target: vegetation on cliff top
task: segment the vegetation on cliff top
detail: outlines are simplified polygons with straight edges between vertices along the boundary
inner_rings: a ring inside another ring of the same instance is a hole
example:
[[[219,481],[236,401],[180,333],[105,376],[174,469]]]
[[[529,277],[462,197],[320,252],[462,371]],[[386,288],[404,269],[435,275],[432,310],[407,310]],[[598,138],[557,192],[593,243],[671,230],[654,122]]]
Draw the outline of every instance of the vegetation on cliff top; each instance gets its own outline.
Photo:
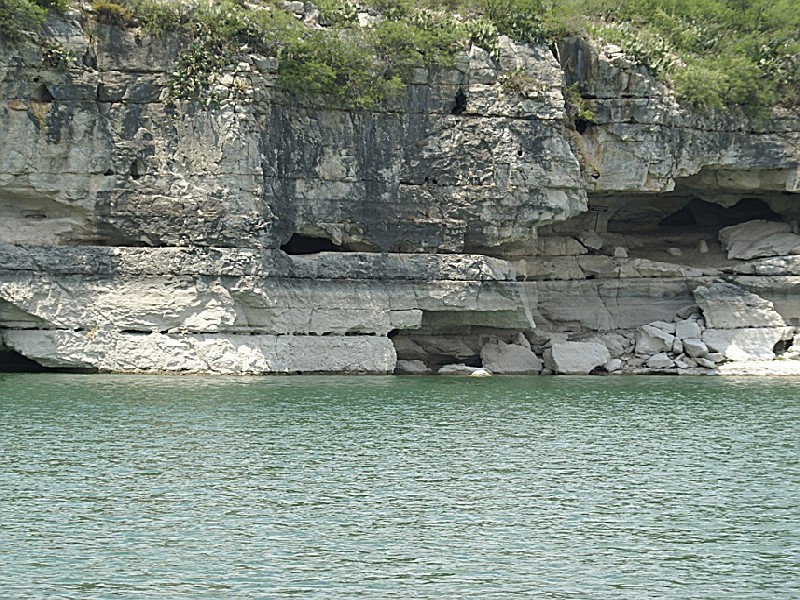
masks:
[[[124,27],[142,27],[146,32],[179,31],[186,39],[171,90],[178,97],[208,100],[210,82],[239,52],[258,52],[279,57],[278,84],[301,99],[367,110],[400,92],[418,65],[451,64],[458,52],[475,43],[496,56],[498,35],[506,35],[518,41],[549,42],[574,33],[618,45],[631,57],[673,88],[680,101],[705,111],[741,108],[751,113],[776,105],[795,106],[800,104],[800,11],[795,0],[443,0],[317,0],[318,16],[294,14],[300,4],[276,0],[95,0],[92,7],[98,20]],[[0,0],[0,35],[17,39],[43,21],[47,10],[65,10],[70,0]]]

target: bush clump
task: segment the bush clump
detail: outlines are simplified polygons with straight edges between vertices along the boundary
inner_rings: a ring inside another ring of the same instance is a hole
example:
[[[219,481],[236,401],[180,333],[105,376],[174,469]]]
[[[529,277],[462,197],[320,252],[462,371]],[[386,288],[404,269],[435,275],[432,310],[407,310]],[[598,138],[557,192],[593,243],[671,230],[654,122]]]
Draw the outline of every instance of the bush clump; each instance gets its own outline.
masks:
[[[310,26],[290,11],[288,3],[277,0],[96,0],[92,4],[98,20],[118,26],[140,26],[145,33],[178,32],[187,42],[177,61],[171,89],[175,97],[209,101],[212,84],[225,65],[234,64],[238,55],[256,52],[279,57],[278,86],[304,101],[368,110],[399,94],[418,66],[452,64],[457,53],[476,43],[496,59],[499,55],[499,35],[506,35],[517,41],[552,43],[566,35],[588,36],[621,46],[627,55],[674,89],[677,99],[702,111],[738,110],[757,115],[776,105],[795,106],[800,102],[800,13],[794,0],[316,0],[317,25]],[[42,23],[48,11],[65,9],[70,0],[0,0],[0,36],[13,40],[25,37]]]
[[[43,22],[48,12],[60,12],[69,7],[69,0],[0,0],[0,36],[13,41],[25,38]]]
[[[133,14],[131,10],[114,2],[103,0],[94,0],[91,4],[99,22],[119,26],[126,26],[133,23]]]
[[[210,104],[214,103],[213,84],[225,65],[233,63],[238,53],[258,52],[279,57],[278,81],[280,88],[305,102],[361,110],[369,110],[384,102],[401,94],[415,67],[429,64],[450,65],[458,51],[466,48],[468,38],[462,25],[450,14],[440,11],[412,8],[411,4],[397,6],[396,19],[381,18],[365,28],[358,25],[357,6],[345,0],[326,0],[319,4],[321,29],[308,27],[282,6],[269,3],[246,7],[234,0],[220,0],[211,4],[192,5],[164,0],[120,0],[135,14],[137,20],[147,32],[180,31],[190,39],[178,58],[169,88],[174,98],[195,100]]]
[[[800,95],[800,15],[795,0],[643,0],[605,0],[590,14],[592,31],[597,37],[619,44],[629,56],[648,67],[662,80],[673,87],[679,100],[705,111],[738,109],[755,116],[776,105],[796,106]]]

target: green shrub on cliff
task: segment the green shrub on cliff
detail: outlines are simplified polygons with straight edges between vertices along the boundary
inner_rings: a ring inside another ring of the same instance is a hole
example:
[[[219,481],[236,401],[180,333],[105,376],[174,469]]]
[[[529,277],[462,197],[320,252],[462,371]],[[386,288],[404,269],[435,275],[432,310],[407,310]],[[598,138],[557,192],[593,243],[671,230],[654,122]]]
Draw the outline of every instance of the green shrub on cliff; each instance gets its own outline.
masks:
[[[679,99],[702,110],[719,110],[738,106],[752,114],[777,104],[795,106],[800,96],[800,11],[795,0],[712,0],[606,0],[589,12],[589,24],[595,36],[618,44],[634,59],[647,66],[664,81],[673,86]]]
[[[254,52],[279,57],[278,87],[306,102],[368,110],[401,93],[418,66],[452,64],[456,54],[474,42],[498,59],[500,34],[519,41],[551,43],[566,35],[583,35],[621,46],[629,58],[641,64],[674,89],[678,99],[703,111],[739,109],[756,114],[773,105],[796,106],[800,100],[800,10],[793,0],[317,0],[318,25],[308,26],[302,17],[291,13],[289,4],[275,0],[93,0],[95,18],[120,27],[141,27],[145,34],[176,31],[185,41],[170,88],[176,97],[208,101],[212,83],[226,65],[236,63],[238,55]],[[0,36],[19,40],[42,24],[48,10],[64,9],[70,0],[0,0]]]
[[[69,0],[0,0],[0,35],[10,40],[18,40],[24,38],[30,32],[39,26],[44,20],[48,11],[62,11],[69,7]]]
[[[432,64],[451,65],[457,51],[466,48],[465,36],[458,23],[445,13],[413,11],[397,21],[383,20],[368,28],[354,27],[305,30],[299,35],[293,34],[283,39],[278,50],[280,61],[278,80],[283,89],[310,102],[368,110],[385,101],[401,94],[415,67]]]
[[[112,25],[125,26],[131,23],[133,19],[133,14],[130,9],[119,4],[105,0],[94,0],[91,5],[97,17],[98,21]]]
[[[309,32],[287,44],[283,51],[279,73],[279,82],[282,87],[304,101],[325,106],[340,106],[358,109],[372,109],[377,103],[402,91],[404,86],[399,77],[383,70],[380,64],[375,61],[373,49],[364,38],[349,39],[345,36],[323,30]]]
[[[383,19],[366,28],[358,26],[355,5],[345,0],[330,0],[320,3],[322,28],[309,28],[283,7],[267,3],[260,6],[244,6],[232,0],[194,5],[156,0],[118,0],[132,10],[140,24],[150,33],[166,30],[179,31],[190,41],[179,55],[169,88],[174,97],[213,103],[213,82],[226,63],[232,63],[238,53],[255,52],[279,56],[278,84],[280,88],[305,102],[363,110],[371,109],[385,101],[401,94],[415,66],[451,64],[456,53],[466,48],[468,36],[462,26],[450,13],[408,7],[396,20]]]
[[[45,11],[40,7],[26,0],[0,0],[0,34],[10,39],[16,39],[24,35],[24,33],[34,27],[38,26],[44,19]]]

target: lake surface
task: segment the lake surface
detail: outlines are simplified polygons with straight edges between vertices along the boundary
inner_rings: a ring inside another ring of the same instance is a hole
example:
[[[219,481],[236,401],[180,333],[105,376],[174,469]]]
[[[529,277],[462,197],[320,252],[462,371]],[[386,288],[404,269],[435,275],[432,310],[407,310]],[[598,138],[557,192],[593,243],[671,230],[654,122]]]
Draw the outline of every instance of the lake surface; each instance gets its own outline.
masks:
[[[5,598],[668,598],[800,598],[800,380],[642,377],[454,378],[338,377],[207,378],[0,374],[0,597]]]

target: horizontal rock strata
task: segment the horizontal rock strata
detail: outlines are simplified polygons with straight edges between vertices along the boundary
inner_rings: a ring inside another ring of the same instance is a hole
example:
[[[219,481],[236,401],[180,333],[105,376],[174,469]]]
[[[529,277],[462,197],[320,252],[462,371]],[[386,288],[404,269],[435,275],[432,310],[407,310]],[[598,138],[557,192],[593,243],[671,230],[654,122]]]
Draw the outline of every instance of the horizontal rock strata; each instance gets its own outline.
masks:
[[[214,110],[170,97],[168,86],[182,40],[96,23],[89,13],[71,12],[46,24],[42,33],[71,57],[62,69],[52,66],[34,42],[3,46],[0,58],[0,369],[34,364],[53,369],[144,373],[444,373],[461,374],[790,373],[797,358],[796,328],[800,326],[800,174],[800,119],[778,111],[767,121],[751,122],[736,115],[701,115],[679,106],[666,88],[613,47],[570,37],[553,46],[516,44],[501,36],[497,58],[475,45],[448,68],[418,68],[402,96],[371,112],[314,107],[299,103],[276,86],[277,58],[243,52],[213,84],[222,102]],[[593,112],[593,119],[575,118],[578,107]]]

